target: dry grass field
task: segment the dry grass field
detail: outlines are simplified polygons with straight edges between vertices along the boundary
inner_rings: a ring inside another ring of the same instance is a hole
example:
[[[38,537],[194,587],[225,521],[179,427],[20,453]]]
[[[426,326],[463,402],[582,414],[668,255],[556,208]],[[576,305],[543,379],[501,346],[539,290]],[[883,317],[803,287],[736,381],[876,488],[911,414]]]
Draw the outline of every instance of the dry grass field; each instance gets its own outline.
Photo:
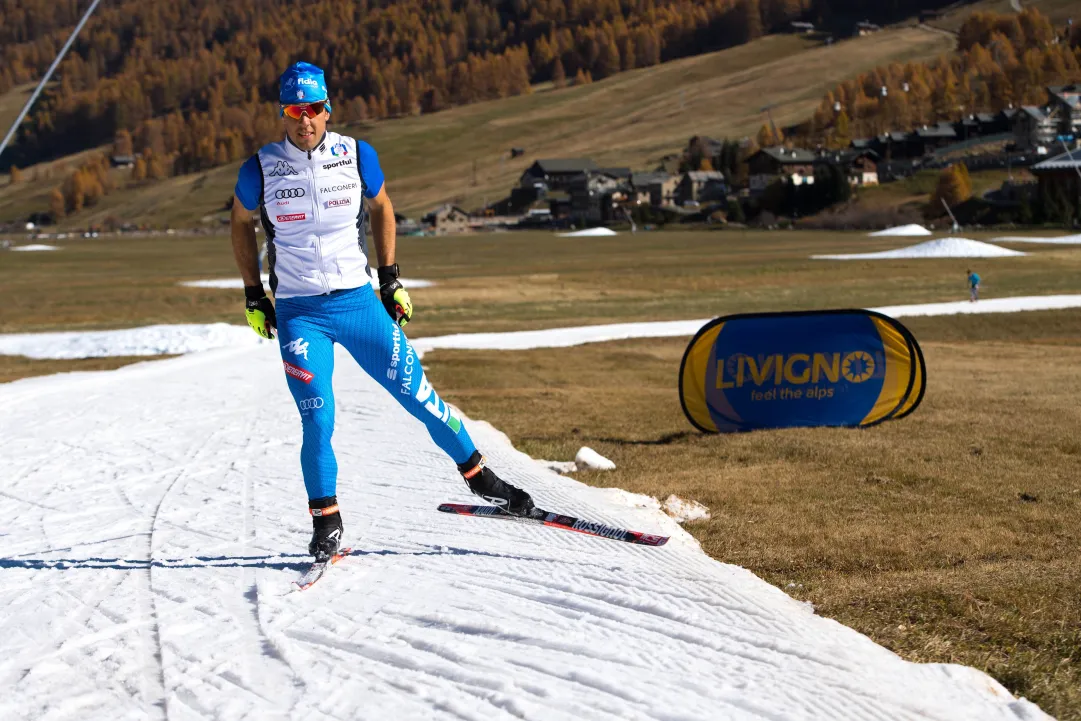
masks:
[[[790,123],[807,117],[827,90],[852,75],[888,62],[926,59],[950,50],[953,42],[948,36],[915,28],[901,28],[824,47],[794,35],[769,36],[743,46],[624,73],[594,84],[557,90],[540,87],[531,95],[475,104],[435,114],[340,129],[371,142],[379,152],[396,209],[416,218],[443,202],[453,201],[472,207],[505,197],[525,168],[537,158],[588,155],[599,163],[640,169],[653,168],[664,154],[679,152],[694,134],[720,137],[753,134],[766,120],[761,108],[769,98],[777,124]],[[84,227],[112,215],[129,222],[187,227],[215,221],[233,190],[238,163],[200,174],[178,177],[113,193],[97,206],[63,222],[65,227]],[[24,217],[30,210],[47,210],[50,183],[6,187],[0,197],[0,222]],[[505,158],[511,147],[524,147],[526,155],[512,161]]]
[[[615,472],[577,474],[585,482],[664,497],[671,493],[707,504],[714,517],[687,526],[711,556],[746,568],[912,660],[962,663],[982,669],[1063,720],[1081,721],[1081,528],[1081,410],[1081,312],[1055,312],[903,319],[923,344],[928,371],[927,399],[911,417],[869,429],[797,429],[726,436],[700,435],[683,417],[675,390],[679,360],[688,339],[653,339],[517,352],[436,351],[424,358],[429,375],[445,398],[505,431],[520,449],[537,457],[568,460],[584,444],[616,461]],[[562,239],[546,233],[402,239],[398,255],[406,277],[432,279],[438,285],[412,291],[418,315],[408,329],[412,338],[448,333],[568,326],[632,320],[675,320],[746,311],[885,305],[966,298],[965,269],[973,266],[985,280],[985,297],[1079,292],[1081,248],[1025,245],[1023,258],[837,262],[808,260],[815,253],[879,250],[919,241],[850,234],[795,232],[674,231],[589,239]],[[162,238],[73,240],[54,253],[4,253],[0,265],[0,332],[106,328],[166,322],[242,322],[240,291],[179,288],[178,280],[235,276],[227,237]],[[45,362],[0,355],[0,380],[60,371],[115,367],[140,358]]]

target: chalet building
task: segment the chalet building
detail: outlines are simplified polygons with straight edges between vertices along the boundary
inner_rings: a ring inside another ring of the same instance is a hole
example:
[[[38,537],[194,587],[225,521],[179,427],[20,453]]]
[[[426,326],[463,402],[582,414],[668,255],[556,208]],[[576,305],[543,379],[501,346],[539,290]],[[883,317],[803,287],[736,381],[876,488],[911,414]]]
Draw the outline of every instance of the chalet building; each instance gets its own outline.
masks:
[[[636,172],[631,175],[631,184],[637,196],[638,203],[654,206],[664,206],[673,205],[677,202],[676,192],[681,180],[680,176],[661,171],[655,172]]]
[[[877,161],[879,156],[872,150],[852,150],[830,151],[815,157],[814,165],[831,164],[836,165],[844,171],[850,185],[856,187],[875,185],[879,184]]]
[[[911,157],[919,157],[930,153],[940,148],[956,143],[959,139],[958,133],[950,122],[941,122],[935,125],[919,127],[907,136],[906,141],[909,147],[908,151]]]
[[[600,168],[589,158],[568,158],[566,159],[545,159],[535,161],[523,174],[520,179],[519,186],[523,188],[553,190],[566,190],[573,181],[583,174],[600,172]]]
[[[469,214],[459,207],[449,204],[445,204],[438,207],[423,217],[422,221],[437,235],[453,234],[467,232],[469,228]]]
[[[815,157],[812,152],[802,149],[790,149],[782,147],[763,148],[748,158],[749,188],[752,193],[760,193],[776,180],[783,180],[794,185],[814,184],[813,162]]]
[[[1059,116],[1057,109],[1050,109],[1033,106],[1023,106],[1015,116],[1013,123],[1013,131],[1017,147],[1022,150],[1034,150],[1052,146],[1058,134]]]
[[[1049,108],[1059,116],[1058,135],[1072,135],[1076,138],[1081,138],[1081,83],[1062,86],[1051,86],[1047,87],[1049,98]]]
[[[569,181],[566,191],[568,198],[567,213],[572,222],[585,225],[592,225],[610,221],[615,217],[614,206],[627,199],[630,187],[611,175],[599,173],[581,173]],[[552,213],[557,213],[557,208],[552,208]]]
[[[1067,198],[1076,199],[1081,199],[1081,178],[1078,174],[1081,170],[1081,149],[1077,149],[1050,158],[1030,167],[1030,172],[1037,177],[1041,194],[1048,193],[1053,188],[1059,193],[1063,193]]]
[[[788,30],[789,32],[795,34],[813,34],[815,31],[814,23],[802,21],[794,21],[789,23]]]
[[[882,30],[881,26],[867,21],[858,22],[855,27],[855,35],[862,36],[873,34]]]
[[[629,183],[632,172],[629,167],[612,167],[608,168],[599,168],[596,173],[605,175],[622,182]]]
[[[723,172],[710,170],[712,171],[692,171],[685,173],[679,182],[676,192],[676,200],[682,205],[691,202],[705,202],[722,200],[726,197],[727,189]]]

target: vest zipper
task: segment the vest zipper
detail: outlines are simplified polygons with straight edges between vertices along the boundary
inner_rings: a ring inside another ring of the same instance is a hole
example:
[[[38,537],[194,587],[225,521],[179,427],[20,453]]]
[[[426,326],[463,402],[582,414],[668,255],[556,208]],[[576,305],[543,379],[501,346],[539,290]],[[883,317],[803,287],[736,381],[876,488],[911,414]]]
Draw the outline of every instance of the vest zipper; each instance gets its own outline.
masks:
[[[315,164],[311,162],[312,156],[311,151],[307,151],[309,160],[309,169],[312,185],[312,206],[315,219],[315,224],[316,232],[321,226],[321,222],[319,214],[318,205],[317,182],[314,170]],[[330,288],[327,280],[321,248],[321,237],[319,233],[315,232],[315,245],[319,266],[318,271],[320,275],[321,284],[324,288],[324,294],[330,294]]]

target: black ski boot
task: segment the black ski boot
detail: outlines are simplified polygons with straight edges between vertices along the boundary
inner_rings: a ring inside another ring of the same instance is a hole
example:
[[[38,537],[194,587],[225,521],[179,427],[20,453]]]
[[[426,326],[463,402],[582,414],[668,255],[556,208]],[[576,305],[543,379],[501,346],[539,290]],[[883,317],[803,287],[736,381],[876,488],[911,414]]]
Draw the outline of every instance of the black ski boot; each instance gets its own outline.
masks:
[[[458,468],[472,492],[512,515],[524,517],[531,517],[540,511],[535,508],[532,498],[528,493],[502,480],[489,468],[485,465],[485,458],[476,450],[466,463],[458,464]]]
[[[313,522],[313,535],[308,550],[314,557],[316,562],[326,561],[339,552],[343,527],[336,496],[330,496],[309,500],[309,507]]]

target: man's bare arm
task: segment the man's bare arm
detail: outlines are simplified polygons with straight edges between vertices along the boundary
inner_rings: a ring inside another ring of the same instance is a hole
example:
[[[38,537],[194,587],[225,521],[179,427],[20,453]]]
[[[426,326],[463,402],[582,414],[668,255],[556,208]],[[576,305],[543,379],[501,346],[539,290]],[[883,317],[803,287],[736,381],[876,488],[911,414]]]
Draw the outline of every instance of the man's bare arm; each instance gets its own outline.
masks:
[[[255,231],[255,226],[251,211],[245,209],[239,198],[234,195],[231,217],[231,236],[235,260],[242,277],[245,286],[256,286],[261,285],[258,263],[258,248]]]
[[[384,185],[376,197],[367,200],[371,219],[371,226],[378,267],[388,266],[395,263],[396,251],[396,224],[393,207]]]

